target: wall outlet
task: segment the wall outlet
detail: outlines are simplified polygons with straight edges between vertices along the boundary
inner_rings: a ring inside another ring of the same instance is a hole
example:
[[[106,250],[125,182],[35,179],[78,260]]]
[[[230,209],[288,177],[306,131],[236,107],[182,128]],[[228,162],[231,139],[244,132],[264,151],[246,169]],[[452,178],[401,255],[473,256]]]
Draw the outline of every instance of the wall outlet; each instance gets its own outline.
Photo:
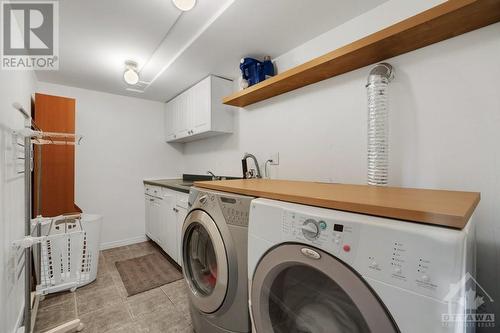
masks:
[[[271,159],[270,165],[279,165],[279,152],[272,154],[269,159],[270,161]]]

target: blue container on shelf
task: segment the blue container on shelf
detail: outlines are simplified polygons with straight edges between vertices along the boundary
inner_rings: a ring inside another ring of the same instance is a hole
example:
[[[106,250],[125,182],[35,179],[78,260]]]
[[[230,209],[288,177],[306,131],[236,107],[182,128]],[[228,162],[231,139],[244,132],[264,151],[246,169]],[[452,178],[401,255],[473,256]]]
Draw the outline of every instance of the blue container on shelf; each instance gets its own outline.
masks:
[[[265,75],[265,79],[266,79],[275,75],[274,65],[273,64],[270,57],[269,56],[265,56],[267,57],[264,57],[264,61],[262,62],[263,70]]]
[[[246,57],[241,59],[240,65],[240,69],[242,74],[242,78],[248,82],[248,86],[251,86],[255,84],[265,80],[268,76],[274,76],[274,66],[271,61],[269,57],[265,57],[263,62],[253,58]]]

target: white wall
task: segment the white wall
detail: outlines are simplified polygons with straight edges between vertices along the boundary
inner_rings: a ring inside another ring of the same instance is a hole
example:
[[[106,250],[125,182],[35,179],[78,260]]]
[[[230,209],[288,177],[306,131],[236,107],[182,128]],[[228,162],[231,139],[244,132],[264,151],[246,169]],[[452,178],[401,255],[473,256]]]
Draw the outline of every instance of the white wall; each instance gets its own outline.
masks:
[[[24,186],[23,175],[16,172],[24,170],[22,162],[14,164],[16,154],[23,156],[23,151],[15,151],[16,144],[12,134],[12,130],[18,130],[24,127],[23,117],[11,105],[15,102],[21,103],[28,112],[31,104],[30,99],[35,89],[35,77],[32,71],[12,71],[0,70],[0,332],[13,333],[21,319],[24,302],[24,278],[23,267],[17,265],[17,259],[22,252],[15,251],[11,245],[14,240],[21,239],[24,235]],[[20,272],[20,280],[16,279]]]
[[[500,208],[500,148],[500,90],[498,82],[500,75],[500,23],[388,60],[396,68],[396,78],[390,86],[391,122],[391,184],[396,186],[481,191],[482,199],[476,213],[478,245],[478,276],[480,282],[496,301],[491,307],[496,307],[497,319],[500,315]],[[246,151],[255,153],[262,163],[275,152],[280,152],[280,165],[272,169],[272,177],[352,183],[366,183],[366,134],[367,112],[365,83],[370,67],[366,67],[259,103],[236,111],[236,134],[186,144],[184,150],[184,172],[201,173],[210,168],[219,174],[241,175],[241,156]],[[432,6],[441,1],[392,0],[276,59],[277,67],[282,70],[305,61]]]
[[[75,199],[77,204],[84,212],[104,215],[104,221],[101,236],[102,248],[110,247],[145,239],[145,222],[143,186],[142,179],[149,178],[176,177],[181,173],[180,152],[171,146],[164,144],[163,133],[163,103],[64,86],[40,82],[37,92],[75,98],[76,102],[76,131],[84,137],[81,145],[76,148],[76,156]]]

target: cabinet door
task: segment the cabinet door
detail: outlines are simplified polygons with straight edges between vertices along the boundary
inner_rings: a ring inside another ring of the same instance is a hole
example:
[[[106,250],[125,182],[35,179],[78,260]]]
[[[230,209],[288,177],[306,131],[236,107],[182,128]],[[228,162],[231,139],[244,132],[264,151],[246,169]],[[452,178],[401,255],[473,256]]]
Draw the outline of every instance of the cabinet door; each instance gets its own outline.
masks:
[[[174,113],[173,104],[174,103],[170,102],[165,104],[164,117],[165,139],[168,142],[174,139]]]
[[[187,95],[188,94],[184,93],[175,98],[177,102],[178,125],[179,125],[177,133],[177,138],[183,138],[188,136],[189,135],[188,122],[189,119],[187,109]]]
[[[145,232],[148,237],[152,239],[151,230],[151,201],[153,200],[150,196],[146,196],[145,199]]]
[[[152,197],[150,197],[146,199],[147,201],[147,210],[146,217],[147,215],[146,226],[146,232],[149,238],[158,244],[159,244],[159,217],[160,213],[159,210],[160,208],[159,199]]]
[[[190,100],[191,100],[190,107],[191,120],[190,127],[194,134],[205,132],[210,130],[211,118],[210,100],[211,88],[211,77],[208,77],[190,89],[191,93]]]
[[[176,96],[176,98],[172,100],[173,128],[174,135],[174,139],[177,139],[181,129],[181,122],[180,115],[181,117],[179,100]]]
[[[171,194],[164,194],[162,195],[159,225],[160,245],[163,249],[172,259],[177,260],[177,239],[175,238],[176,228],[176,218],[174,210],[175,206],[175,196]]]
[[[182,247],[182,230],[184,221],[187,215],[187,209],[182,207],[177,206],[176,226],[177,230],[176,231],[176,235],[178,246],[178,259],[177,263],[182,267],[183,266],[182,261],[183,256]]]
[[[69,213],[82,212],[75,203],[75,146],[67,145],[43,145],[32,151],[35,155],[34,162],[34,179],[40,179],[33,183],[34,204],[33,211],[34,215],[53,216]],[[36,93],[33,112],[33,118],[42,131],[55,132],[75,133],[75,99]],[[37,159],[40,153],[42,159]]]
[[[171,122],[169,129],[170,135],[170,141],[175,140],[179,138],[179,134],[182,128],[181,121],[181,114],[179,98],[177,97],[167,102],[167,115],[166,120]]]
[[[194,100],[193,98],[194,94],[193,87],[183,93],[184,101],[184,120],[186,124],[187,135],[189,136],[193,134],[193,124],[194,120],[193,107]]]

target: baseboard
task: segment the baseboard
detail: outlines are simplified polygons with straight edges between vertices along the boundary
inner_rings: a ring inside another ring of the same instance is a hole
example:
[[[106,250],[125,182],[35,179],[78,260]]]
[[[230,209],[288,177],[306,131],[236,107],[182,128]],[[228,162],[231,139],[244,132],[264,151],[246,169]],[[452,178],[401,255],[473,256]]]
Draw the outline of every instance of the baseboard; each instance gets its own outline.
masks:
[[[104,250],[128,245],[146,241],[148,238],[144,235],[145,236],[140,236],[132,238],[121,240],[103,243],[101,243],[100,248],[100,250]]]

